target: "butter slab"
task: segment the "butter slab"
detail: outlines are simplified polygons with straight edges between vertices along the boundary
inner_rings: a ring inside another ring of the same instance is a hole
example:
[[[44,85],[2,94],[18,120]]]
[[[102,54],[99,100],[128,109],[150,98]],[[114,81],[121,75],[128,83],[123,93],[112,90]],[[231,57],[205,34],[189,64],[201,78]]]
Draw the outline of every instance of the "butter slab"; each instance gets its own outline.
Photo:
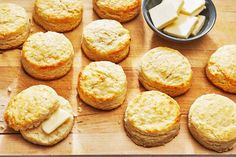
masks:
[[[49,134],[53,132],[55,130],[61,125],[68,119],[72,116],[64,110],[59,108],[59,109],[52,114],[49,119],[48,119],[42,123],[42,128],[45,133]]]
[[[191,15],[196,11],[202,7],[205,6],[205,0],[184,0],[184,4],[181,10],[181,13],[188,15]]]
[[[204,6],[200,8],[194,12],[192,12],[194,13],[189,16],[197,16],[205,9],[207,8]]]
[[[197,35],[203,26],[205,22],[206,17],[201,15],[198,16],[198,21],[193,30],[191,34],[195,36]]]
[[[163,3],[162,1],[162,3],[154,7],[149,10],[150,16],[154,25],[157,29],[161,29],[172,23],[177,19],[178,15],[174,6],[171,2],[167,2]]]
[[[193,30],[197,22],[198,18],[197,17],[182,15],[184,14],[180,14],[177,20],[172,24],[166,27],[164,30],[165,33],[176,37],[183,38],[188,38]]]
[[[179,13],[182,8],[184,4],[184,0],[165,0],[162,2],[167,3],[169,2],[172,3],[175,8],[176,12]]]

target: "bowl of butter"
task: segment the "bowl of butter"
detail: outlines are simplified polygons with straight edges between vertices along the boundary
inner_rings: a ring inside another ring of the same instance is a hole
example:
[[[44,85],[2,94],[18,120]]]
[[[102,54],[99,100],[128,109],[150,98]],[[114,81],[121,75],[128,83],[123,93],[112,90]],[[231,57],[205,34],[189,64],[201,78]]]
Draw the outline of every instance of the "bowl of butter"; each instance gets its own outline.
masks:
[[[213,27],[215,23],[217,15],[215,6],[211,0],[143,0],[142,9],[143,15],[145,20],[152,30],[158,34],[162,38],[173,41],[180,42],[192,41],[200,38],[207,34]]]

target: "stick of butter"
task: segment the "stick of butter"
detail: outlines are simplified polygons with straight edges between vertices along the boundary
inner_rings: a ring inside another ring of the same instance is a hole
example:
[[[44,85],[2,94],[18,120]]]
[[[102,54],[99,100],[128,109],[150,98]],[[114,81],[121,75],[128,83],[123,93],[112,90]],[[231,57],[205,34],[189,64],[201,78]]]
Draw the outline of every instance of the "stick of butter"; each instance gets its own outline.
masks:
[[[198,21],[194,28],[192,32],[192,35],[196,36],[203,26],[205,22],[206,17],[201,15],[198,16]]]
[[[64,110],[59,108],[59,109],[52,114],[49,119],[48,119],[42,123],[42,128],[45,133],[49,134],[51,133],[61,125],[68,119],[71,117],[71,114],[68,113]]]
[[[184,2],[184,0],[166,0],[162,1],[165,3],[168,2],[172,3],[175,8],[176,12],[179,13],[183,6]]]
[[[207,7],[203,6],[197,10],[190,15],[191,16],[196,16],[200,14],[204,9],[207,9],[205,8]]]
[[[178,16],[175,8],[171,2],[168,2],[164,3],[162,2],[162,3],[154,7],[149,10],[150,16],[154,25],[157,29],[161,29],[165,27],[170,24],[176,20]]]
[[[164,30],[164,32],[170,35],[181,38],[188,38],[190,35],[194,27],[197,22],[198,18],[197,17],[182,15],[184,14],[180,14],[178,18],[174,23],[169,26],[167,26]]]
[[[182,8],[181,12],[188,15],[192,15],[195,11],[204,6],[205,6],[205,0],[184,0],[184,4]]]

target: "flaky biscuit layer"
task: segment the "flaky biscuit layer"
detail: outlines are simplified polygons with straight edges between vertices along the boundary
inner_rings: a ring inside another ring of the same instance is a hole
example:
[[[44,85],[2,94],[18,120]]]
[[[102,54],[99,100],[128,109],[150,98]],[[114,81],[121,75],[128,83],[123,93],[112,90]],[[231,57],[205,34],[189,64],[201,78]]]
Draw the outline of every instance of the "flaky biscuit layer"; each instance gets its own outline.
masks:
[[[131,101],[129,103],[125,113],[124,122],[124,126],[126,130],[129,137],[137,144],[145,147],[149,147],[162,145],[170,141],[178,134],[180,126],[179,122],[180,120],[180,109],[178,103],[173,99],[167,95],[163,93],[156,91],[146,91],[148,92],[143,92],[136,97]]]
[[[236,45],[225,45],[217,50],[215,53],[213,53],[208,62],[207,68],[206,69],[206,73],[208,78],[213,84],[227,92],[234,93],[236,93]]]
[[[158,47],[153,49],[148,52],[143,56],[140,70],[139,75],[139,79],[143,86],[148,90],[158,90],[167,94],[171,96],[177,96],[182,94],[186,92],[191,87],[192,77],[192,71],[191,66],[189,62],[186,57],[185,57],[180,53],[176,50],[164,47]]]
[[[206,147],[215,151],[220,152],[227,151],[233,148],[233,145],[236,141],[236,105],[233,101],[226,97],[216,94],[209,94],[198,97],[192,105],[189,111],[189,117],[188,115],[189,123],[188,121],[190,131],[197,141]]]
[[[121,66],[120,66],[108,61],[101,61],[97,62],[93,62],[86,66],[80,74],[79,76],[78,83],[78,92],[80,96],[81,99],[88,104],[96,108],[104,110],[110,110],[119,106],[124,102],[126,96],[127,88],[127,83],[126,76]]]
[[[105,60],[117,63],[123,60],[123,59],[128,56],[131,39],[129,31],[123,27],[120,23],[114,20],[110,20],[105,19],[101,20],[98,20],[94,21],[86,26],[84,29],[82,39],[82,47],[83,51],[89,59],[97,61]]]
[[[21,60],[23,66],[26,72],[32,76],[38,79],[46,80],[50,80],[62,77],[63,76],[67,73],[68,73],[71,68],[73,61],[74,52],[73,47],[70,41],[62,34],[54,32],[50,32],[42,33],[44,32],[40,32],[34,34],[30,36],[24,44],[23,47],[22,51]]]

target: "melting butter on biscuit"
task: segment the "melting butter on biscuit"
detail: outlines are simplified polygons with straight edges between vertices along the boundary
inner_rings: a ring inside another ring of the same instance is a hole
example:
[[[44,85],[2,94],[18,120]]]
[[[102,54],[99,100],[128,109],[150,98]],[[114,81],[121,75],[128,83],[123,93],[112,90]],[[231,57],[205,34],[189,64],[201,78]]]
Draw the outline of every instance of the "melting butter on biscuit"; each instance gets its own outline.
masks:
[[[52,114],[50,118],[42,123],[42,128],[45,133],[49,134],[51,133],[61,125],[67,120],[71,117],[71,114],[70,114],[64,110],[59,108],[59,109]]]

